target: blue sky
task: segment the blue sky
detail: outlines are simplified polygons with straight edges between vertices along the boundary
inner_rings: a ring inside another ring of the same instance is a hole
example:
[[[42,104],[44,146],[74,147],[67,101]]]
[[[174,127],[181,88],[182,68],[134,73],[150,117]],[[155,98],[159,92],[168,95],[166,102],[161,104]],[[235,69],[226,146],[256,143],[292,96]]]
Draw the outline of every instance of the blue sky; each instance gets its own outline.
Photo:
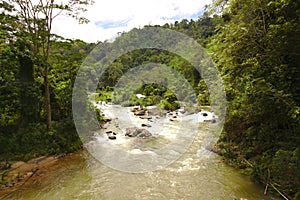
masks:
[[[108,40],[117,36],[118,32],[128,31],[135,27],[142,27],[145,25],[155,25],[157,24],[162,25],[166,23],[173,23],[176,21],[180,21],[183,19],[197,19],[203,12],[204,6],[211,3],[211,0],[95,0],[95,4],[86,8],[89,10],[84,14],[90,21],[90,23],[81,25],[73,19],[62,15],[55,19],[54,24],[53,32],[68,38],[75,39],[81,39],[87,42],[92,42]]]
[[[96,21],[95,24],[97,27],[100,27],[104,29],[109,29],[113,28],[124,27],[128,26],[129,22],[131,21],[133,17],[130,17],[130,18],[123,20],[113,21],[109,20],[105,21],[105,20],[103,21],[99,20],[101,21]]]

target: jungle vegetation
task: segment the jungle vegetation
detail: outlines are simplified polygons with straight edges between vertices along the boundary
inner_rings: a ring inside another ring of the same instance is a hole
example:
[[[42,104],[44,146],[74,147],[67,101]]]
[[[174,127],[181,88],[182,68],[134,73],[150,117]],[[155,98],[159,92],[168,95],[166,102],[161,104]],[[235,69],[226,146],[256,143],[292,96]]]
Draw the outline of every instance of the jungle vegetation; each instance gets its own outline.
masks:
[[[292,0],[214,0],[203,15],[196,20],[186,19],[157,27],[175,30],[190,36],[205,48],[217,66],[225,85],[228,106],[226,120],[222,134],[216,147],[216,151],[226,158],[227,162],[238,168],[245,169],[253,179],[265,185],[271,185],[270,190],[278,190],[288,198],[300,199],[300,49],[300,2]],[[86,57],[98,43],[87,43],[83,41],[67,39],[52,33],[52,22],[60,12],[68,13],[83,23],[88,20],[81,16],[84,6],[92,2],[73,0],[71,4],[62,6],[49,1],[39,1],[45,4],[32,5],[30,0],[16,1],[1,1],[0,26],[0,147],[0,161],[7,162],[11,160],[25,160],[42,155],[67,153],[77,150],[82,144],[76,133],[72,117],[72,89],[78,69]],[[99,81],[97,91],[100,95],[96,98],[108,101],[114,86],[125,72],[136,66],[152,62],[165,64],[178,71],[189,81],[197,95],[198,105],[209,105],[209,93],[204,81],[199,74],[187,61],[172,53],[155,49],[142,49],[128,53],[115,60]],[[129,105],[150,105],[164,102],[165,109],[173,110],[179,107],[177,100],[173,93],[159,83],[142,85],[136,92],[147,96],[147,100],[132,99]]]

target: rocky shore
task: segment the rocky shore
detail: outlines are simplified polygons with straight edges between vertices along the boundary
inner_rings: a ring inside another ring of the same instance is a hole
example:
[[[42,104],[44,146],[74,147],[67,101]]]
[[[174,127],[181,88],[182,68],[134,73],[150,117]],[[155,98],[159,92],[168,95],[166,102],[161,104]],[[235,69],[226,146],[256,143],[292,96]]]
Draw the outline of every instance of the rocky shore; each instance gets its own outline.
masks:
[[[2,199],[11,192],[21,189],[26,186],[30,185],[36,181],[36,179],[47,175],[51,171],[50,169],[60,161],[64,156],[42,156],[37,158],[32,159],[26,162],[21,161],[17,161],[9,163],[6,163],[8,169],[2,171],[1,176],[2,184],[0,187],[0,199]]]

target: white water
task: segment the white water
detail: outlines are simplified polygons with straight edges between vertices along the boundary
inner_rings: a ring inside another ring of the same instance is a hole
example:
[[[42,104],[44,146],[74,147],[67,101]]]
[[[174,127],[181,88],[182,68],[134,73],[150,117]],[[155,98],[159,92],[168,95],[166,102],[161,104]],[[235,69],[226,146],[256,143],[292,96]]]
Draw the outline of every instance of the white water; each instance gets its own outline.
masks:
[[[113,120],[106,124],[104,128],[95,133],[95,139],[86,145],[88,149],[95,157],[108,166],[118,170],[132,172],[140,172],[151,171],[163,168],[179,158],[189,147],[196,137],[200,144],[204,142],[208,135],[208,131],[199,131],[200,122],[207,120],[215,120],[218,118],[214,114],[207,111],[199,113],[189,114],[181,110],[170,112],[163,112],[154,107],[148,107],[146,114],[148,117],[148,112],[157,112],[156,116],[152,114],[150,119],[142,119],[131,112],[132,108],[126,107],[122,107],[118,105],[108,105],[101,102],[95,105],[104,112],[104,116]],[[146,129],[151,133],[153,137],[147,138],[130,138],[125,136],[126,128],[133,128]],[[108,136],[107,132],[114,132],[116,139],[111,141]],[[142,124],[146,124],[148,127],[142,127]],[[214,138],[216,142],[217,137]]]

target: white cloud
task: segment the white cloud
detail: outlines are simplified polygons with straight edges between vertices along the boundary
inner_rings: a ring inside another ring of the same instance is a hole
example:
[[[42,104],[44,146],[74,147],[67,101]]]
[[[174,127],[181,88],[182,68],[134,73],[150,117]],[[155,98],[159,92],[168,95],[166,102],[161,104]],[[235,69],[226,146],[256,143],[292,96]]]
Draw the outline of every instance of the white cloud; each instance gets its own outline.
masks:
[[[104,41],[116,36],[118,32],[128,31],[135,27],[142,27],[149,24],[153,25],[157,24],[161,25],[173,22],[177,20],[179,21],[184,18],[189,19],[201,12],[206,4],[210,4],[212,0],[138,0],[95,0],[95,4],[88,7],[88,11],[84,14],[91,22],[87,24],[80,24],[74,19],[63,16],[59,16],[54,22],[53,32],[64,37],[74,39],[81,39],[88,42]]]

